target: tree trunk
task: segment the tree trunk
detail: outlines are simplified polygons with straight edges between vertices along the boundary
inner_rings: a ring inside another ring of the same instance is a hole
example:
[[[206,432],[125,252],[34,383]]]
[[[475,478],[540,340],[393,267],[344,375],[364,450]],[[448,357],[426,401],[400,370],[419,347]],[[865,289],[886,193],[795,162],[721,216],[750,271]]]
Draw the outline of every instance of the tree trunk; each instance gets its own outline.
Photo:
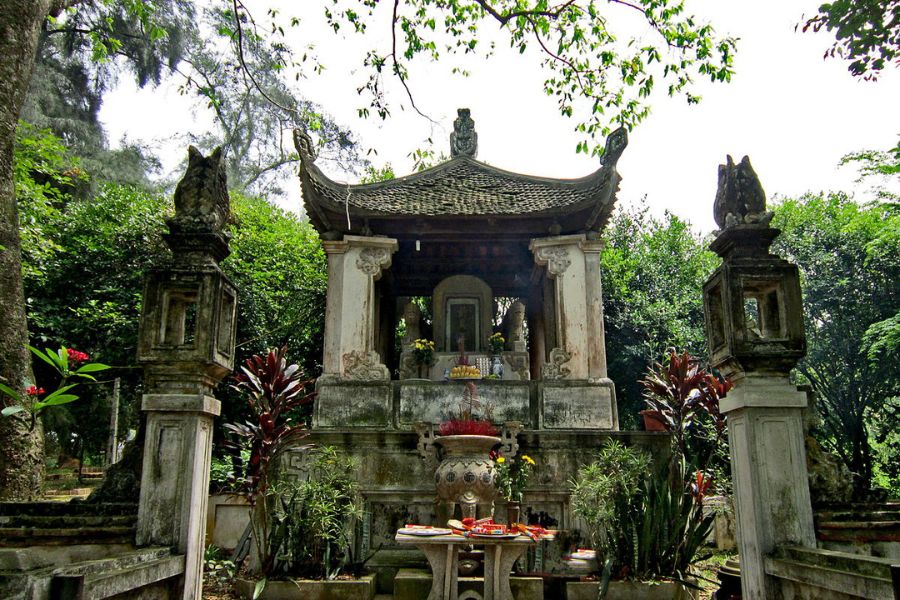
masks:
[[[32,74],[41,24],[48,14],[50,0],[0,0],[0,380],[15,389],[22,390],[31,373],[30,356],[25,346],[28,340],[21,270],[21,254],[18,217],[15,197],[12,166],[16,127]],[[15,417],[0,418],[0,499],[28,499],[40,493],[44,471],[42,430],[39,426],[32,431],[24,418]],[[12,400],[4,396],[2,402],[5,407]]]

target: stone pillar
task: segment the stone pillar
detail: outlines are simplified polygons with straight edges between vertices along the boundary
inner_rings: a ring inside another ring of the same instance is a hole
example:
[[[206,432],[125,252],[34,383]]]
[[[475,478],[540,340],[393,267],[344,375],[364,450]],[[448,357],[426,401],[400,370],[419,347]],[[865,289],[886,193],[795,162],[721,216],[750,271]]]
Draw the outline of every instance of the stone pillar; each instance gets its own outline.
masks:
[[[704,307],[711,365],[733,381],[734,387],[719,405],[728,420],[743,598],[774,599],[777,594],[776,584],[765,573],[765,558],[782,544],[816,547],[804,445],[803,411],[807,403],[807,395],[791,385],[787,375],[806,351],[798,268],[768,251],[779,231],[767,226],[772,214],[765,211],[765,196],[747,158],[736,168],[729,156],[728,166],[720,166],[715,219],[722,229],[710,247],[724,260],[704,285]]]
[[[555,347],[550,350],[547,364],[544,369],[543,378],[563,378],[589,380],[605,379],[607,375],[600,275],[600,253],[602,249],[602,241],[588,239],[584,234],[552,237],[532,240],[530,248],[538,265],[546,267],[548,277],[553,280],[553,287],[555,310]]]
[[[170,231],[165,239],[174,256],[169,267],[152,270],[146,277],[137,358],[144,367],[144,392],[142,406],[147,418],[136,539],[138,545],[166,545],[185,555],[185,568],[180,595],[185,600],[201,599],[203,559],[213,421],[220,411],[220,403],[213,395],[214,386],[233,369],[236,322],[237,292],[218,265],[229,251],[223,228],[230,208],[220,150],[205,158],[191,147],[188,170],[175,191],[176,215],[167,221]]]
[[[352,236],[346,235],[342,241],[324,241],[323,246],[328,258],[328,279],[323,367],[325,379],[389,379],[390,375],[375,347],[375,329],[379,323],[376,313],[375,282],[381,277],[382,271],[391,265],[391,257],[398,247],[397,240],[389,238]]]

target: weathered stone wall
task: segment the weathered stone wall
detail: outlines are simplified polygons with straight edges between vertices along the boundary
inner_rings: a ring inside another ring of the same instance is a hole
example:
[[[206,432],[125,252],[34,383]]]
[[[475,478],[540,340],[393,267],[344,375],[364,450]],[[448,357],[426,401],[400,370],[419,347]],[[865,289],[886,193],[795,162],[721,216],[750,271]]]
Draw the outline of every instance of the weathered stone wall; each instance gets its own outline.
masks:
[[[334,447],[358,460],[359,466],[357,473],[365,503],[366,516],[357,533],[357,550],[362,557],[379,550],[367,564],[380,574],[379,589],[388,589],[393,576],[399,568],[424,565],[424,557],[416,550],[396,545],[393,540],[396,530],[408,523],[435,524],[436,516],[434,473],[439,461],[436,453],[420,447],[421,438],[415,429],[417,423],[437,424],[445,417],[444,410],[459,401],[462,383],[394,382],[379,384],[359,382],[332,383],[321,386],[315,426],[307,441]],[[557,542],[541,544],[530,552],[523,566],[529,570],[562,571],[562,554],[583,541],[569,504],[569,481],[583,465],[593,460],[600,446],[611,437],[628,444],[646,445],[660,461],[669,455],[668,435],[642,432],[622,432],[584,427],[587,422],[609,426],[617,424],[613,407],[607,406],[605,419],[573,420],[576,427],[564,426],[573,411],[604,398],[605,388],[572,382],[570,402],[547,403],[540,391],[551,383],[483,381],[478,384],[481,400],[494,403],[494,422],[521,421],[524,427],[517,437],[519,454],[529,454],[538,464],[523,503],[523,515],[529,520],[562,531]],[[287,453],[284,466],[288,476],[299,476],[304,470],[306,456],[301,450]],[[495,512],[499,521],[505,520],[504,505],[498,502]],[[547,428],[548,419],[559,427]]]

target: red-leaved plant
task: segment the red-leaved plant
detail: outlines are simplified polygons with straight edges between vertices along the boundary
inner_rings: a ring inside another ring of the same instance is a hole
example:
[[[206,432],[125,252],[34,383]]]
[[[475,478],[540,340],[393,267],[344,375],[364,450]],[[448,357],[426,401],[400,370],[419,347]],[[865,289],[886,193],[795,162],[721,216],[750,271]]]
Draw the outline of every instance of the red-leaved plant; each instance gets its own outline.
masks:
[[[726,423],[724,417],[719,410],[719,402],[732,387],[731,382],[717,377],[701,368],[699,361],[685,352],[680,355],[670,349],[667,365],[657,363],[640,382],[644,389],[644,400],[648,407],[658,412],[654,417],[661,421],[668,432],[672,434],[675,448],[683,457],[688,454],[686,433],[700,414],[705,413],[711,417],[718,438],[725,433]],[[704,466],[705,460],[699,460],[700,466]]]
[[[293,421],[290,413],[295,409],[313,402],[315,394],[307,391],[313,380],[307,378],[297,364],[288,365],[285,357],[287,350],[286,346],[279,349],[271,349],[266,357],[255,355],[247,360],[234,377],[235,383],[232,387],[247,398],[252,418],[242,423],[227,423],[223,427],[237,436],[244,443],[231,441],[224,445],[236,451],[248,445],[250,452],[243,487],[247,496],[254,508],[251,524],[260,554],[260,566],[265,575],[271,568],[275,557],[267,555],[269,522],[265,496],[270,484],[270,470],[280,453],[287,447],[297,448],[296,442],[308,435],[303,423]]]
[[[470,435],[493,436],[499,435],[497,428],[488,421],[465,419],[450,419],[441,423],[439,429],[440,436],[461,435]]]

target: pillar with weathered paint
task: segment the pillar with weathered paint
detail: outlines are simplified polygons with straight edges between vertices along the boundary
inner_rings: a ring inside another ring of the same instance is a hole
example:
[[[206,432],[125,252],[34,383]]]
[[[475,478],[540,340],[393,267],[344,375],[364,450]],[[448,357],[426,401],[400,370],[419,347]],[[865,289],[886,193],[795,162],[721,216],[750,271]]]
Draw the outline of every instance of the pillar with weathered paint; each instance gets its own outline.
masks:
[[[391,238],[345,235],[341,241],[322,241],[328,260],[328,280],[324,342],[323,373],[324,379],[336,378],[390,380],[390,374],[376,348],[376,327],[380,324],[376,308],[375,282],[381,277],[383,270],[390,267],[393,253],[398,249],[397,240]]]
[[[218,148],[207,158],[191,147],[188,169],[175,191],[175,216],[167,221],[170,232],[165,239],[174,256],[169,266],[152,270],[146,275],[137,358],[144,368],[144,392],[141,406],[147,418],[136,541],[140,545],[170,546],[185,557],[185,572],[180,586],[182,599],[199,600],[202,596],[202,574],[213,422],[220,411],[220,403],[213,395],[214,387],[233,369],[236,325],[237,291],[221,270],[219,262],[230,253],[224,227],[230,210],[223,160]]]

